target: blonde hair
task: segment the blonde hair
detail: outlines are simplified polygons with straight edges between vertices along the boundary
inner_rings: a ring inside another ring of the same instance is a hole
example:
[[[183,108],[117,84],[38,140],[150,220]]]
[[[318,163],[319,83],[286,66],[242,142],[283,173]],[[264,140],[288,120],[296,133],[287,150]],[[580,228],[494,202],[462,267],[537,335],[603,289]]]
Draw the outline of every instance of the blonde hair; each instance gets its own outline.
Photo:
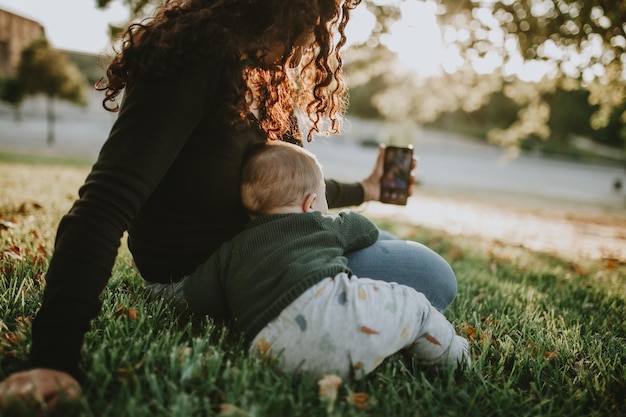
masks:
[[[299,203],[309,194],[317,191],[323,179],[322,168],[314,155],[302,147],[281,141],[268,141],[251,150],[244,161],[241,184],[241,195],[243,206],[251,216],[259,216],[279,207],[284,207]]]

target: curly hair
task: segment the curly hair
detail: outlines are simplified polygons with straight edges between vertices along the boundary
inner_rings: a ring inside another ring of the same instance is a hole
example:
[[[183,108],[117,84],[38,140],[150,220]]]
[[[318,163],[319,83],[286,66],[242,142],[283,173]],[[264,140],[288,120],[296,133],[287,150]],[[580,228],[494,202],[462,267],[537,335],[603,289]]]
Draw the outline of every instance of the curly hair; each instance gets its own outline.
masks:
[[[286,135],[300,137],[295,120],[296,114],[307,124],[307,140],[311,140],[315,133],[332,134],[339,132],[341,118],[347,107],[347,92],[342,75],[342,62],[340,51],[346,42],[345,29],[351,12],[362,0],[167,0],[155,12],[152,17],[130,25],[117,45],[117,49],[106,71],[106,79],[101,80],[95,88],[105,92],[103,106],[110,111],[119,111],[116,99],[131,79],[145,75],[170,76],[204,56],[211,55],[221,59],[227,72],[228,90],[219,112],[225,123],[245,128],[251,124],[251,106],[258,112],[256,120],[270,139],[278,139]],[[313,43],[306,47],[297,44],[299,37],[310,33],[315,36]],[[282,58],[272,63],[265,62],[271,51],[275,51],[277,47],[282,51]]]

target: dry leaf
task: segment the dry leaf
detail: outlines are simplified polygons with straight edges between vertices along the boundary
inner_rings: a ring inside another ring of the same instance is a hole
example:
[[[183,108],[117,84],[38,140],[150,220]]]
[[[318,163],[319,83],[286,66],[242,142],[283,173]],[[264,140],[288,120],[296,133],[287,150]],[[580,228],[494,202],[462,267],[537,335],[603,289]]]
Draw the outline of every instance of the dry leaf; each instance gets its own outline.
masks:
[[[21,335],[17,335],[10,331],[3,334],[3,338],[10,343],[10,344],[15,345],[19,344],[22,340],[22,339]]]
[[[6,230],[12,228],[16,227],[16,223],[9,221],[4,220],[0,220],[0,230]]]
[[[21,252],[20,248],[14,245],[12,245],[2,251],[2,254],[7,256],[12,259],[21,261],[25,259]]]
[[[446,259],[449,260],[458,260],[463,259],[464,256],[464,252],[460,249],[457,248],[449,250],[446,253]]]
[[[139,312],[136,308],[130,307],[127,312],[127,316],[129,320],[137,320],[139,317]]]
[[[113,313],[113,317],[118,318],[124,315],[126,310],[126,307],[124,303],[120,303],[117,307]]]
[[[543,356],[549,361],[553,360],[554,359],[558,356],[558,350],[556,350],[551,352],[549,351],[544,351]]]
[[[227,403],[223,403],[219,405],[220,411],[217,417],[247,417],[250,415],[246,411],[232,404]]]
[[[375,404],[375,399],[368,394],[363,392],[357,392],[345,398],[346,402],[352,405],[357,408],[362,409],[366,409],[370,407]]]
[[[129,367],[121,367],[116,370],[116,376],[119,381],[125,381],[125,380],[129,379],[133,372],[133,369]]]
[[[465,333],[467,338],[473,340],[477,339],[477,332],[476,328],[466,323],[464,323],[461,328],[461,332]]]
[[[124,317],[132,321],[139,319],[140,315],[139,310],[133,307],[128,307],[123,303],[119,303],[112,315],[116,318]]]
[[[605,258],[603,259],[604,265],[604,269],[609,270],[613,270],[617,269],[620,265],[620,263],[619,259],[613,258]]]
[[[327,411],[329,414],[333,412],[334,404],[338,394],[338,390],[342,382],[342,380],[338,375],[334,374],[326,374],[318,381],[319,391],[319,395],[320,401],[327,403]]]

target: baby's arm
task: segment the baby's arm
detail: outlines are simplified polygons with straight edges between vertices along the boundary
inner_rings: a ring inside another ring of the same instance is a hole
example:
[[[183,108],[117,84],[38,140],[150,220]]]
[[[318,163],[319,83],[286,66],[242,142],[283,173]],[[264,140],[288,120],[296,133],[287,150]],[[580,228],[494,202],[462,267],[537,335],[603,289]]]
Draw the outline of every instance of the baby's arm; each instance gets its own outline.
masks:
[[[369,246],[377,241],[379,233],[377,226],[370,220],[366,217],[358,213],[349,210],[345,210],[340,212],[334,217],[333,226],[336,232],[340,237],[343,243],[345,253],[349,252]]]
[[[217,320],[224,320],[228,318],[229,314],[228,304],[226,299],[226,295],[220,279],[219,258],[219,250],[212,254],[210,258],[196,269],[194,273],[184,279],[184,288],[183,290],[184,298],[191,313],[206,315]]]

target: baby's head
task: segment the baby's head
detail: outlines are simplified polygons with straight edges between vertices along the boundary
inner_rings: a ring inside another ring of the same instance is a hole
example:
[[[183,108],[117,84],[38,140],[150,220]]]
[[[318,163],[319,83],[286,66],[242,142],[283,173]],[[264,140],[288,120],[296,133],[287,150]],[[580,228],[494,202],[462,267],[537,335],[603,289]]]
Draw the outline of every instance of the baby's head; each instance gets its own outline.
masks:
[[[242,203],[252,218],[268,214],[283,213],[297,213],[311,211],[319,211],[326,214],[328,209],[325,191],[325,184],[321,166],[313,154],[302,147],[281,141],[268,141],[252,149],[246,157],[242,172],[241,189]]]

